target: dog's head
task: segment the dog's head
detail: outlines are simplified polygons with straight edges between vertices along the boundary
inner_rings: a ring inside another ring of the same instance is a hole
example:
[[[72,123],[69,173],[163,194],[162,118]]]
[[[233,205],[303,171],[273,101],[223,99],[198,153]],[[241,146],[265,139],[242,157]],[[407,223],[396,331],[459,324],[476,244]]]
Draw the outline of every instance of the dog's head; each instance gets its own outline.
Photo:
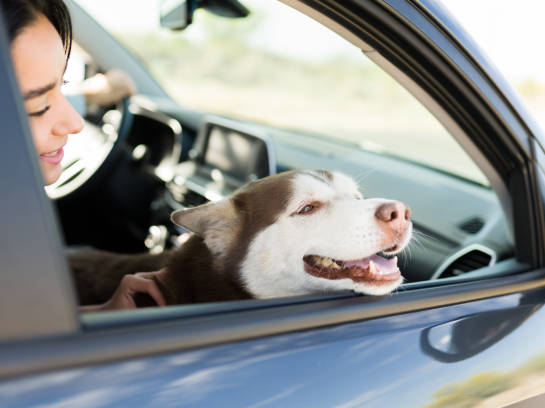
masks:
[[[258,298],[264,298],[347,290],[376,295],[386,294],[396,289],[403,280],[394,255],[404,249],[411,238],[412,228],[409,209],[403,203],[382,199],[363,199],[354,180],[340,173],[324,171],[290,171],[253,182],[236,191],[231,197],[223,201],[173,213],[172,220],[177,224],[201,236],[215,257],[214,263],[222,270],[238,272],[241,282],[249,292]]]

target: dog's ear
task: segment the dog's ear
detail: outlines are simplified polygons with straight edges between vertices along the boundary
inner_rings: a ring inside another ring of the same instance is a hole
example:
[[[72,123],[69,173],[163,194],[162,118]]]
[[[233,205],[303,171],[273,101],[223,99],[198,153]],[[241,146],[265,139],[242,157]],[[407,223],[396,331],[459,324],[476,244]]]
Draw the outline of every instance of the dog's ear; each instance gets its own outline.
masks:
[[[223,255],[235,238],[240,224],[237,214],[231,200],[225,200],[215,203],[208,203],[197,207],[176,211],[171,214],[171,220],[176,224],[190,231],[203,238],[205,243],[212,252],[217,256]]]
[[[209,203],[188,209],[178,210],[171,214],[171,220],[176,224],[206,239],[214,235],[232,235],[234,230],[238,224],[238,218],[231,200],[225,200],[215,203]]]

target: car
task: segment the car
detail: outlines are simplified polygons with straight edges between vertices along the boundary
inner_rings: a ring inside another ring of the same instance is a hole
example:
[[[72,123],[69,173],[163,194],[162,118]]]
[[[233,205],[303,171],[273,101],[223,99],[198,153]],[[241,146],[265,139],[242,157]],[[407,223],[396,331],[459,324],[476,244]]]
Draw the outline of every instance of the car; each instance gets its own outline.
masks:
[[[514,91],[445,8],[436,1],[306,1],[264,2],[245,0],[173,1],[65,0],[73,19],[75,47],[67,72],[77,80],[116,67],[128,72],[139,92],[113,106],[88,108],[84,133],[72,136],[60,180],[44,191],[3,30],[0,55],[1,119],[7,136],[0,140],[5,159],[1,161],[2,283],[0,287],[0,398],[3,406],[188,406],[377,407],[542,406],[545,402],[544,298],[545,294],[544,136]],[[245,183],[272,174],[297,168],[339,170],[355,178],[364,194],[402,200],[411,207],[416,241],[399,260],[407,283],[388,296],[363,296],[348,292],[80,314],[64,247],[87,246],[123,253],[157,252],[176,247],[183,232],[168,221],[171,211],[223,198]],[[247,151],[229,151],[211,140],[244,140]]]

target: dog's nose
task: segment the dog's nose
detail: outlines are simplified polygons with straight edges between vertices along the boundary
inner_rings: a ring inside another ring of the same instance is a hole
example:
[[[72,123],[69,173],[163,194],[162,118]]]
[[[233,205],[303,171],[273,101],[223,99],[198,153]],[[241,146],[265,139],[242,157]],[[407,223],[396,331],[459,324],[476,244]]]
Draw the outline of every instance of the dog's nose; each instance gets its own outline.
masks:
[[[410,218],[411,214],[410,208],[404,204],[396,201],[392,201],[380,205],[377,209],[375,213],[375,217],[384,222],[389,223],[393,228],[397,227],[401,227],[407,223]]]

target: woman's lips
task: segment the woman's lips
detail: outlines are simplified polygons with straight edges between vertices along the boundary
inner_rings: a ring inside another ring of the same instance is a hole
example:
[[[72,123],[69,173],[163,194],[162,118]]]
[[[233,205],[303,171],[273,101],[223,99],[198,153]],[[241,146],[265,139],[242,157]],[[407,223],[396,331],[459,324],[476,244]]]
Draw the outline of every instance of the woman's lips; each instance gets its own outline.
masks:
[[[63,149],[62,147],[58,149],[58,150],[40,155],[40,159],[48,163],[55,165],[59,164],[62,160],[64,153]]]

